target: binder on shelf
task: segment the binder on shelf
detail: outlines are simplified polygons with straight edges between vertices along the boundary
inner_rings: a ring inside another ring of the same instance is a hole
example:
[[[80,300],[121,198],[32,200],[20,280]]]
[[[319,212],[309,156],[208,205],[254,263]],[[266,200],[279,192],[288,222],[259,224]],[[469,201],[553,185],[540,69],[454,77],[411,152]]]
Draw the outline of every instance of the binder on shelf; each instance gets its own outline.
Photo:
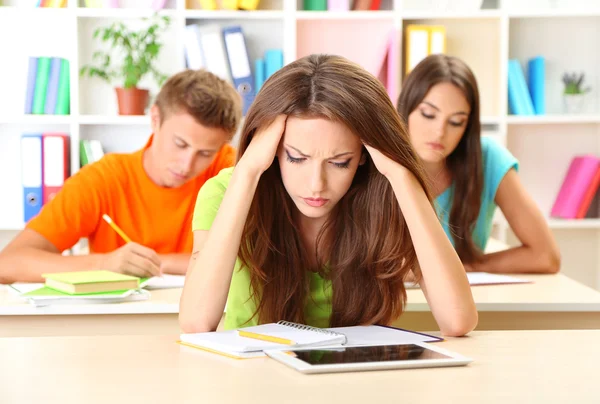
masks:
[[[39,57],[38,60],[36,80],[35,88],[33,97],[32,112],[34,114],[44,114],[47,90],[49,80],[51,65],[51,57]]]
[[[259,0],[239,0],[239,8],[243,10],[249,10],[247,11],[255,10],[257,9],[259,2]]]
[[[42,148],[43,155],[42,159],[43,169],[42,181],[43,204],[47,203],[53,199],[58,191],[61,189],[69,175],[69,137],[64,134],[57,134],[49,133],[42,136],[43,143]]]
[[[326,11],[327,9],[327,0],[304,0],[304,10],[309,11]]]
[[[197,25],[186,25],[184,33],[184,43],[186,62],[188,68],[195,70],[201,69],[205,67],[205,64],[202,52],[201,43],[201,37],[200,32]]]
[[[35,216],[39,213],[43,203],[42,194],[43,177],[42,164],[43,160],[42,145],[42,134],[23,134],[21,137],[21,175],[23,191],[23,219],[25,223]]]
[[[525,78],[519,61],[515,59],[510,59],[508,67],[508,97],[510,112],[516,115],[533,115],[535,114],[532,101],[530,96]]]
[[[585,218],[596,195],[600,184],[600,165],[599,165],[593,177],[582,198],[582,201],[576,215],[576,219],[583,219]]]
[[[152,7],[153,10],[159,10],[164,8],[166,1],[167,0],[153,0]]]
[[[265,80],[265,63],[264,59],[258,59],[256,60],[255,61],[255,92],[258,94]]]
[[[358,11],[362,11],[369,10],[371,7],[371,0],[354,0],[353,3],[352,10]]]
[[[594,185],[595,178],[600,167],[600,158],[593,155],[576,156],[572,159],[552,208],[550,216],[553,217],[567,219],[576,219],[583,204],[588,203],[585,199],[587,191]]]
[[[264,53],[265,61],[265,81],[275,72],[283,67],[283,53],[281,49],[269,49]]]
[[[229,69],[227,56],[223,37],[220,26],[216,24],[208,24],[210,25],[198,26],[198,28],[200,35],[202,54],[206,69],[223,79],[231,83],[233,83]]]
[[[223,34],[227,56],[234,87],[242,97],[243,103],[243,115],[246,115],[247,110],[254,100],[255,94],[253,79],[247,48],[243,32],[240,26],[234,26],[223,29]]]
[[[25,106],[24,110],[25,114],[31,114],[32,112],[34,93],[36,85],[37,68],[38,62],[38,57],[29,57],[28,66],[26,94]]]
[[[69,61],[66,59],[61,59],[60,68],[60,73],[58,82],[58,86],[56,100],[56,105],[54,113],[58,115],[70,115],[70,74]]]
[[[222,0],[221,3],[223,9],[232,10],[238,10],[239,6],[239,0]]]
[[[217,5],[216,0],[199,0],[199,4],[200,4],[202,9],[205,10],[215,10],[217,9]]]
[[[416,65],[429,55],[434,54],[442,54],[446,52],[446,31],[444,26],[414,25],[408,25],[406,31],[406,58],[405,73],[409,74]]]
[[[49,76],[48,86],[46,94],[46,99],[44,107],[44,114],[54,114],[56,109],[61,67],[62,62],[61,58],[53,57],[51,60],[51,64]]]
[[[346,11],[350,10],[350,0],[327,0],[327,7],[328,11]]]
[[[546,113],[545,108],[545,61],[544,57],[539,56],[529,60],[528,65],[528,78],[529,90],[535,114],[538,115],[543,115]]]

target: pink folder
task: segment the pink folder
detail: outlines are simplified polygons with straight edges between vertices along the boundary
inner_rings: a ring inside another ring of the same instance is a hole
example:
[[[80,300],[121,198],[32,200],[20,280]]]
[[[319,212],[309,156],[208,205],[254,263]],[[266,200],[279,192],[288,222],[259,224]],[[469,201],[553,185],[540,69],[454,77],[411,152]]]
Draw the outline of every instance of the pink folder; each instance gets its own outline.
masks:
[[[592,155],[587,155],[583,156],[577,156],[573,158],[551,211],[551,216],[554,217],[568,219],[575,219],[582,203],[587,190],[590,186],[600,164],[600,159]]]

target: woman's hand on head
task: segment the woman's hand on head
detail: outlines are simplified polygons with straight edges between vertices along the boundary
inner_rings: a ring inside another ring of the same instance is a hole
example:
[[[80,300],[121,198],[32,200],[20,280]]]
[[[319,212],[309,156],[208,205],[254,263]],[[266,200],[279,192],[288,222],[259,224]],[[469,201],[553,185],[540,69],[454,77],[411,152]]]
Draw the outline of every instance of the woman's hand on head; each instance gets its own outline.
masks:
[[[374,164],[379,172],[384,176],[388,177],[395,171],[402,167],[402,166],[383,154],[378,150],[372,147],[365,144],[364,145],[372,159]]]
[[[255,172],[260,175],[269,168],[273,162],[286,125],[287,115],[278,115],[270,125],[257,130],[239,162],[238,165],[242,165],[247,169]]]

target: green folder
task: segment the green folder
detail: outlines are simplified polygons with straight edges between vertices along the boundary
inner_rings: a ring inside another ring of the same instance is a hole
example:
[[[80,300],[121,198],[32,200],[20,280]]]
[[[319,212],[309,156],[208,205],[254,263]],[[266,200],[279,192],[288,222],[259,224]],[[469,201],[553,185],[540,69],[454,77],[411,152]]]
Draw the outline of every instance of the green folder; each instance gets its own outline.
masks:
[[[132,290],[125,290],[89,294],[83,294],[73,295],[55,290],[45,286],[35,290],[20,295],[23,297],[65,297],[74,299],[88,297],[125,297],[132,293]]]
[[[304,10],[311,11],[327,11],[327,0],[304,0]]]
[[[56,105],[54,113],[58,115],[70,115],[70,80],[69,65],[69,61],[63,58],[61,61],[59,79],[57,94]]]
[[[38,57],[38,67],[36,79],[35,83],[35,87],[32,106],[32,114],[44,114],[45,108],[46,96],[50,73],[51,67],[51,62],[52,58],[48,57]]]

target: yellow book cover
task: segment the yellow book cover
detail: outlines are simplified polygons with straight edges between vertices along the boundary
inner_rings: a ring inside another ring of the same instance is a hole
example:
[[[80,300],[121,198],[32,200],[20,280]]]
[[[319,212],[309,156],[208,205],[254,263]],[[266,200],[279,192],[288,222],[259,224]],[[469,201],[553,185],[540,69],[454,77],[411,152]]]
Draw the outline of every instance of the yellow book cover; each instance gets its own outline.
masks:
[[[198,2],[203,10],[215,10],[217,9],[217,5],[216,0],[198,0]]]
[[[259,2],[259,0],[240,0],[239,5],[240,8],[244,10],[256,10],[258,6]]]

